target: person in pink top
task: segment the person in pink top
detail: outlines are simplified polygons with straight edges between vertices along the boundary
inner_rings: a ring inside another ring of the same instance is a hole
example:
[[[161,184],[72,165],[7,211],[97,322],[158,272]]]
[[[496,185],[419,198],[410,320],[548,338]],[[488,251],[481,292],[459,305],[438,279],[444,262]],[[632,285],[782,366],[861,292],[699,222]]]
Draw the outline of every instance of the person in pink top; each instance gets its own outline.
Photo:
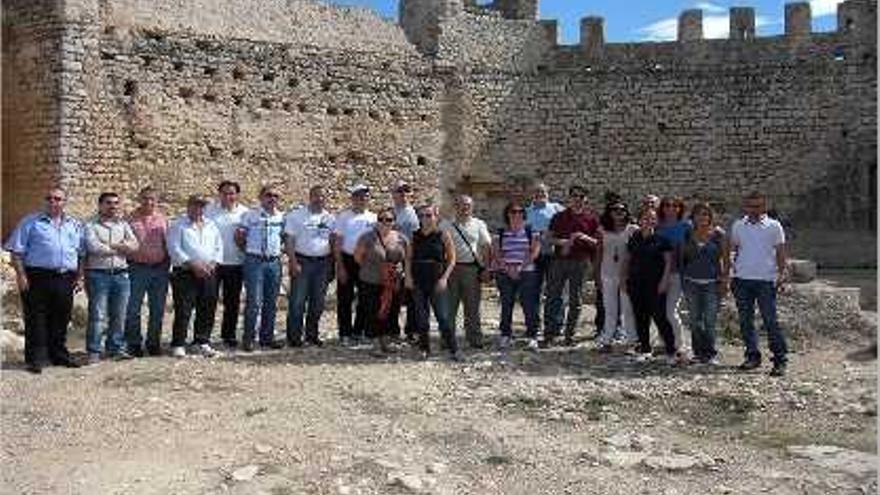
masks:
[[[168,224],[167,218],[158,207],[159,194],[153,187],[148,186],[139,192],[139,207],[132,212],[129,218],[129,223],[139,243],[139,249],[128,257],[131,289],[126,313],[125,332],[128,353],[136,357],[143,357],[144,342],[141,330],[141,309],[145,294],[148,300],[149,314],[146,341],[146,352],[153,357],[161,354],[160,341],[169,280],[169,261],[165,241]]]

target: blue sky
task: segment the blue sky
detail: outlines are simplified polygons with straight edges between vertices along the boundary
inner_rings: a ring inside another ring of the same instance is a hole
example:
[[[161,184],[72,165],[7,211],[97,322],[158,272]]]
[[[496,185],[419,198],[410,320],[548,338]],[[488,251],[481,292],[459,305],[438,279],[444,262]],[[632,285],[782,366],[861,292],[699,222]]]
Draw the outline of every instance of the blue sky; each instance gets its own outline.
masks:
[[[716,0],[712,1],[696,0],[646,0],[642,1],[606,0],[540,0],[540,18],[558,19],[563,43],[576,43],[579,37],[579,19],[587,15],[597,15],[605,18],[606,39],[610,41],[630,41],[675,39],[677,16],[684,10],[697,7],[703,8],[705,37],[722,38],[727,36],[727,12],[730,6],[750,6],[755,8],[758,35],[780,34],[783,30],[784,0]],[[812,5],[814,31],[827,31],[836,29],[836,5],[841,0],[809,0]],[[375,10],[384,17],[396,19],[397,11],[397,0],[329,0],[330,3],[365,6]]]

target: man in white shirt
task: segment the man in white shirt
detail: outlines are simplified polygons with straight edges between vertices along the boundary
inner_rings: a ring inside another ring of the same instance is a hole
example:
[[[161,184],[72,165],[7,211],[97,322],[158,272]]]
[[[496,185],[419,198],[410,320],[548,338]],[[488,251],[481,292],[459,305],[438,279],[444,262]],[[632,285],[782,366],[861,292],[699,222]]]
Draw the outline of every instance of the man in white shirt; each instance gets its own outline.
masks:
[[[218,296],[221,289],[223,293],[223,317],[221,327],[221,338],[228,349],[235,349],[238,343],[236,333],[243,279],[244,252],[236,245],[235,234],[240,227],[242,218],[248,209],[237,201],[240,190],[240,186],[237,182],[226,180],[217,185],[218,197],[216,201],[207,206],[205,213],[206,218],[212,220],[220,231],[223,244],[223,259],[217,267],[217,278]]]
[[[483,347],[483,342],[480,321],[481,284],[489,279],[488,267],[491,245],[491,237],[485,222],[473,216],[473,199],[466,195],[460,195],[455,200],[455,219],[441,221],[440,227],[452,237],[456,252],[456,264],[449,278],[447,291],[449,299],[449,320],[451,327],[455,328],[459,304],[464,306],[464,325],[466,339],[470,347],[478,349]]]
[[[216,356],[216,352],[210,345],[210,335],[213,327],[217,300],[217,287],[216,268],[223,258],[223,247],[221,233],[214,223],[204,217],[204,211],[207,201],[202,195],[191,195],[188,200],[186,216],[180,218],[171,225],[168,233],[167,246],[173,268],[171,280],[174,305],[174,316],[171,349],[173,357],[184,357],[187,332],[193,309],[195,309],[194,335],[193,344],[204,357]]]
[[[131,357],[125,348],[124,327],[124,318],[130,292],[127,256],[138,249],[139,244],[129,224],[123,220],[119,214],[120,199],[117,193],[105,192],[100,195],[98,202],[99,213],[85,224],[86,254],[86,285],[89,298],[89,313],[86,340],[90,363],[96,363],[100,360],[103,329],[106,323],[106,340],[105,347],[108,356],[117,359],[127,359]]]
[[[288,298],[288,310],[286,330],[287,344],[292,347],[300,347],[303,343],[303,320],[305,316],[305,343],[322,347],[323,342],[320,338],[318,325],[324,309],[325,298],[333,261],[333,247],[336,237],[335,231],[336,227],[335,217],[325,209],[325,192],[323,186],[313,186],[309,192],[309,203],[289,213],[285,222],[285,243],[291,280]]]
[[[360,341],[364,336],[366,319],[365,308],[362,297],[358,297],[358,306],[352,326],[352,307],[356,289],[359,285],[359,268],[354,258],[355,247],[361,235],[374,228],[377,220],[376,214],[367,210],[370,194],[369,186],[358,184],[349,189],[351,196],[351,207],[338,214],[336,221],[337,242],[335,248],[337,276],[337,319],[340,344],[346,345]]]
[[[784,230],[779,222],[767,216],[766,199],[762,193],[753,192],[743,198],[743,208],[746,215],[733,223],[730,237],[731,249],[734,254],[734,275],[731,285],[739,313],[739,321],[745,346],[745,360],[740,366],[741,370],[757,369],[761,363],[761,354],[758,344],[758,338],[754,325],[754,306],[757,302],[768,338],[773,363],[772,376],[784,376],[787,363],[787,346],[785,336],[777,324],[776,292],[782,289],[785,281],[786,259]]]
[[[259,197],[260,205],[250,210],[242,216],[241,226],[236,235],[237,244],[245,250],[245,257],[243,273],[246,292],[246,300],[242,351],[253,352],[257,320],[260,320],[259,342],[262,349],[280,349],[284,344],[275,341],[274,337],[277,300],[280,290],[282,270],[280,258],[283,250],[282,242],[284,223],[284,214],[278,207],[280,193],[274,185],[262,186]]]

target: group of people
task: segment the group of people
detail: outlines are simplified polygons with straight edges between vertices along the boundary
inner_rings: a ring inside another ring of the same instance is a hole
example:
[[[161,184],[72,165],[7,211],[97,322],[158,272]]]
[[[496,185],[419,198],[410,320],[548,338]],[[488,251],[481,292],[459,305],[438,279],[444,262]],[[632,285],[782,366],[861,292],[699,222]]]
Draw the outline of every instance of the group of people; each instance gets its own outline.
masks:
[[[222,293],[223,310],[220,336],[226,349],[252,353],[258,345],[264,349],[323,345],[319,328],[329,284],[336,279],[338,341],[345,346],[372,342],[377,354],[393,353],[405,340],[428,357],[430,318],[434,315],[443,346],[453,360],[462,359],[455,328],[460,306],[463,310],[464,342],[471,348],[484,348],[480,307],[484,284],[495,282],[500,299],[499,346],[503,351],[513,345],[512,315],[517,302],[523,309],[527,349],[573,344],[580,317],[585,283],[592,277],[597,283],[596,351],[606,354],[621,349],[642,361],[652,356],[650,325],[656,325],[668,362],[717,364],[715,325],[720,299],[728,289],[734,293],[746,351],[742,369],[759,368],[762,359],[753,320],[756,301],[769,337],[774,376],[786,372],[786,341],[776,321],[776,293],[785,280],[785,235],[780,223],[766,215],[766,197],[756,192],[743,197],[744,216],[733,223],[729,233],[720,227],[708,203],[694,203],[688,217],[681,199],[646,196],[633,216],[620,195],[607,193],[601,214],[589,207],[583,187],[571,186],[565,206],[550,200],[547,186],[538,183],[529,202],[512,199],[501,212],[503,227],[492,230],[474,214],[473,199],[466,195],[455,196],[453,216],[442,220],[436,204],[412,205],[412,186],[400,180],[391,187],[392,205],[370,212],[371,188],[361,183],[350,188],[350,206],[337,214],[327,211],[323,186],[311,187],[306,203],[285,213],[279,206],[280,192],[274,185],[263,186],[256,205],[250,209],[239,203],[240,184],[225,180],[218,185],[216,198],[190,195],[185,215],[170,221],[160,209],[158,192],[150,186],[139,192],[137,209],[123,216],[118,193],[100,194],[97,214],[83,223],[65,213],[66,191],[54,187],[47,192],[46,209],[23,218],[4,246],[11,252],[24,307],[27,370],[38,374],[46,364],[79,367],[66,348],[73,294],[83,282],[89,301],[86,347],[89,363],[161,354],[162,326],[168,287],[172,289],[174,309],[170,353],[177,358],[193,352],[209,357],[217,354],[211,339],[217,303]],[[275,340],[276,309],[283,275],[282,263],[286,263],[290,281],[285,341]],[[681,300],[686,301],[693,356],[688,359],[682,337]],[[141,314],[145,296],[150,308],[145,336],[142,332]],[[242,289],[245,294],[243,332],[237,332]],[[193,337],[186,342],[194,312]]]

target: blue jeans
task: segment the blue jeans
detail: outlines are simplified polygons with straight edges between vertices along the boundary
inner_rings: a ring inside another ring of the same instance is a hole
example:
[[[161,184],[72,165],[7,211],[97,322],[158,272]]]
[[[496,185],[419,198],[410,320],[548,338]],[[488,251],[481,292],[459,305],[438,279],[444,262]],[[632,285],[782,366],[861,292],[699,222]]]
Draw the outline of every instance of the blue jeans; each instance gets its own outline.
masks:
[[[291,342],[301,342],[303,332],[303,321],[305,316],[305,332],[306,340],[313,342],[318,340],[319,336],[318,324],[325,307],[325,299],[328,283],[328,276],[330,265],[333,261],[332,257],[317,258],[297,256],[297,260],[301,267],[301,271],[297,277],[292,278],[290,291],[288,295],[288,311],[286,328],[287,340]],[[308,310],[306,311],[306,302],[308,302]]]
[[[108,354],[116,354],[123,350],[125,345],[123,324],[130,291],[129,273],[125,272],[113,272],[97,270],[87,270],[86,279],[89,301],[89,311],[86,340],[87,352],[97,354],[101,352],[101,347],[103,328],[106,324],[106,341],[105,346]]]
[[[125,336],[128,348],[133,349],[141,348],[143,341],[141,330],[141,312],[144,295],[147,297],[149,313],[147,328],[146,347],[150,349],[159,349],[162,330],[162,325],[169,283],[169,268],[167,264],[150,265],[134,263],[130,263],[129,271],[130,291],[125,320]]]
[[[247,255],[244,264],[244,283],[246,291],[246,302],[243,341],[246,343],[254,341],[257,319],[260,317],[259,343],[266,346],[274,340],[274,332],[277,307],[277,299],[280,289],[282,268],[279,259],[263,259],[259,257]]]
[[[716,344],[716,325],[719,302],[718,282],[700,284],[684,279],[683,283],[684,291],[688,306],[689,318],[689,324],[692,335],[692,347],[694,355],[698,360],[709,361],[717,355]]]
[[[741,330],[746,349],[745,354],[746,359],[760,361],[761,355],[758,345],[758,337],[754,325],[754,307],[756,300],[761,314],[764,328],[768,334],[769,347],[773,356],[772,361],[777,364],[783,364],[787,362],[787,347],[785,337],[777,323],[776,298],[776,287],[773,281],[751,280],[735,278],[732,282],[732,289],[737,305]]]
[[[537,270],[533,271],[521,272],[518,279],[513,279],[503,272],[496,273],[495,279],[500,295],[501,306],[500,327],[501,336],[512,337],[512,322],[513,308],[515,303],[518,299],[524,312],[527,332],[527,336],[531,339],[537,338],[538,328],[538,310],[540,294],[541,274]]]
[[[441,292],[433,291],[429,293],[421,289],[416,285],[412,291],[412,297],[413,307],[407,309],[414,311],[414,326],[419,338],[419,344],[422,351],[430,352],[429,326],[430,311],[432,310],[437,321],[439,331],[448,350],[454,354],[457,350],[457,343],[449,319],[449,305],[448,290]]]

